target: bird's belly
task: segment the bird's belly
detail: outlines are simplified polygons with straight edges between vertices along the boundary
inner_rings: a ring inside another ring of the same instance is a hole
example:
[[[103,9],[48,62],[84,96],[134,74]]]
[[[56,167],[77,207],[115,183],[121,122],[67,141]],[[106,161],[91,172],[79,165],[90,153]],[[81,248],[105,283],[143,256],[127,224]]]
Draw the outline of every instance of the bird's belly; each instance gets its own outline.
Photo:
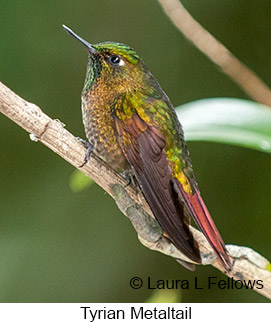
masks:
[[[98,135],[94,135],[89,141],[94,144],[94,152],[111,167],[118,172],[122,172],[129,168],[127,160],[117,142],[114,142],[111,137],[108,142],[102,138]]]
[[[121,172],[125,171],[130,168],[127,160],[121,149],[114,131],[111,119],[105,118],[103,114],[101,117],[98,113],[93,113],[94,111],[88,111],[86,112],[83,108],[83,121],[85,129],[86,136],[88,140],[94,147],[94,153],[97,155],[116,171]]]

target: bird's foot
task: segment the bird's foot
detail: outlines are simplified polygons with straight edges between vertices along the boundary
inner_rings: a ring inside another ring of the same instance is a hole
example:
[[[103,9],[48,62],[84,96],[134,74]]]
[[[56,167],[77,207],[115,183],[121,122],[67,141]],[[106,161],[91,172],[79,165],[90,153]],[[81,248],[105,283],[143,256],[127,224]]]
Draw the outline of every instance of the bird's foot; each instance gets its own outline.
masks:
[[[125,171],[119,174],[126,180],[126,183],[125,188],[131,185],[132,184],[134,184],[133,173],[132,175],[131,171]]]
[[[79,137],[76,137],[76,139],[82,143],[86,149],[86,153],[84,163],[78,167],[80,167],[80,168],[86,165],[90,158],[90,154],[92,153],[94,149],[94,145],[83,139]]]
[[[138,183],[134,175],[131,170],[129,171],[130,170],[126,171],[125,171],[119,174],[127,181],[125,182],[127,182],[125,186],[124,186],[125,188],[131,185],[133,185],[135,187],[136,191],[136,193],[139,193],[140,192],[140,188]]]

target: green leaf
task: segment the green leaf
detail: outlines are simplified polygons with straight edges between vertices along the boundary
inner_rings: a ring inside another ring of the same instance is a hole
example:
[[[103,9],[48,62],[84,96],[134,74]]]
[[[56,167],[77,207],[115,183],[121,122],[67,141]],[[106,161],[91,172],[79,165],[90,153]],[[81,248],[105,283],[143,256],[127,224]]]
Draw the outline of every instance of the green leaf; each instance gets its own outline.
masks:
[[[95,182],[78,170],[76,168],[72,173],[70,177],[70,180],[69,185],[71,190],[76,193],[79,192],[80,192],[86,189],[94,183]]]
[[[255,149],[264,152],[271,153],[271,109],[266,106],[254,102],[241,99],[223,98],[213,98],[200,100],[185,104],[176,108],[177,115],[180,121],[183,126],[186,140],[195,141],[209,141],[230,144]]]

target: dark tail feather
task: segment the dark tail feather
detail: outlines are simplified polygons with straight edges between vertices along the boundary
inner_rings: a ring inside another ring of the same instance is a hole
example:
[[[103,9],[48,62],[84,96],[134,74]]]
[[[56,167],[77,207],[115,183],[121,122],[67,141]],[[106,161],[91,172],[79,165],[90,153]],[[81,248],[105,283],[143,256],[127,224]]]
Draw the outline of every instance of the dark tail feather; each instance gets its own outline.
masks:
[[[195,264],[187,262],[183,260],[176,258],[176,261],[180,264],[185,268],[191,271],[195,271],[196,269],[196,268]]]

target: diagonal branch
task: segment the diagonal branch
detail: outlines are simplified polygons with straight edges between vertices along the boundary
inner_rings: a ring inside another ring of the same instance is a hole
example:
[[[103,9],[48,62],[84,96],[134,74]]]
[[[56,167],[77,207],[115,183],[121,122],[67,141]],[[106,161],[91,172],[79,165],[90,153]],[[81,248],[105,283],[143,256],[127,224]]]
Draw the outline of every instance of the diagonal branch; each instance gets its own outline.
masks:
[[[227,75],[243,89],[251,98],[260,103],[271,106],[271,89],[257,76],[255,72],[250,69],[233,55],[224,45],[213,36],[196,21],[184,7],[179,0],[158,0],[163,8],[165,12],[173,23],[184,35],[188,39],[213,62],[219,66],[226,75]]]
[[[114,198],[120,210],[129,218],[138,234],[140,242],[150,249],[156,250],[170,256],[191,262],[164,237],[160,228],[153,216],[142,194],[137,194],[135,189],[131,186],[125,188],[126,182],[121,176],[116,173],[107,165],[94,155],[91,155],[88,163],[82,168],[79,166],[83,163],[86,151],[83,145],[70,133],[65,129],[63,124],[58,120],[53,120],[48,116],[37,106],[24,100],[9,89],[0,82],[0,111],[5,115],[31,134],[30,138],[35,141],[39,141],[48,147],[92,179]],[[229,252],[234,261],[234,267],[232,271],[226,274],[236,280],[261,280],[263,283],[263,289],[253,289],[266,297],[271,299],[271,280],[270,263],[263,257],[251,249],[244,247],[227,245]],[[223,269],[214,254],[210,246],[201,232],[192,227],[190,228],[199,245],[203,264],[205,265],[210,264],[223,272]]]

